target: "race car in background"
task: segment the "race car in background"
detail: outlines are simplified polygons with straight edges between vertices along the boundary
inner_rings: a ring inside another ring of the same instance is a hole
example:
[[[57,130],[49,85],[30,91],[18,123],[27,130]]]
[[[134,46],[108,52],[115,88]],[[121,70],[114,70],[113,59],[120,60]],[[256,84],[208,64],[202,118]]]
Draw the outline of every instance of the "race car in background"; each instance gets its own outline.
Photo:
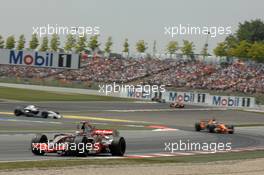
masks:
[[[117,130],[113,130],[97,129],[88,122],[85,121],[80,123],[82,125],[80,129],[78,124],[77,131],[73,134],[55,134],[53,140],[48,140],[46,135],[39,134],[34,137],[31,142],[31,150],[33,154],[41,156],[48,153],[56,153],[61,156],[80,156],[84,157],[90,155],[94,155],[102,153],[109,153],[113,156],[124,156],[126,149],[126,142],[124,138],[120,136],[119,132]]]
[[[14,113],[15,116],[22,116],[31,117],[46,118],[50,118],[59,119],[63,117],[59,112],[56,112],[48,110],[41,110],[34,105],[30,105],[23,107],[19,107],[15,108]]]
[[[170,107],[173,108],[184,108],[185,106],[183,102],[180,102],[177,101],[170,103]]]
[[[195,126],[195,130],[197,131],[206,130],[211,133],[218,133],[229,134],[233,134],[234,132],[234,126],[232,125],[227,125],[223,123],[218,122],[214,119],[211,119],[207,120],[202,120],[196,123]]]

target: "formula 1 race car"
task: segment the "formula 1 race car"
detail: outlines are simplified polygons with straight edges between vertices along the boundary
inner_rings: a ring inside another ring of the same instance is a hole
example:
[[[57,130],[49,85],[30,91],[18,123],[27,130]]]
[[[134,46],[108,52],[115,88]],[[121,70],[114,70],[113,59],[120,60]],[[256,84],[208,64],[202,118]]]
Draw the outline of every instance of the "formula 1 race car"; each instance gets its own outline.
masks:
[[[39,110],[36,106],[32,105],[27,105],[29,106],[21,107],[17,107],[14,111],[14,115],[17,116],[35,117],[44,118],[50,118],[59,119],[63,117],[62,115],[61,115],[57,112],[46,110]]]
[[[102,153],[111,153],[112,156],[124,156],[126,149],[126,142],[124,138],[120,136],[118,130],[106,130],[96,129],[87,122],[81,122],[82,128],[74,134],[59,134],[55,135],[53,140],[48,140],[47,136],[39,134],[32,139],[31,146],[32,153],[35,155],[43,155],[46,153],[56,153],[62,156],[82,156],[94,155]]]
[[[228,134],[226,133],[233,134],[234,132],[234,126],[232,125],[228,125],[218,122],[214,119],[210,119],[208,120],[201,120],[201,121],[196,123],[195,126],[195,130],[197,131],[206,130],[211,133],[219,133]]]
[[[172,102],[170,105],[171,108],[184,108],[185,107],[184,103],[180,102]]]

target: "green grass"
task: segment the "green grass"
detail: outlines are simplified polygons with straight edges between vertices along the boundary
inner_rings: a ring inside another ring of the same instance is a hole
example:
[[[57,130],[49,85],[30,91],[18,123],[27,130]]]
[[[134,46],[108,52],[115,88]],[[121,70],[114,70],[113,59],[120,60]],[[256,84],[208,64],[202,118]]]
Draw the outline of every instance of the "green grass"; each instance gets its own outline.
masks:
[[[62,83],[58,80],[50,79],[44,79],[38,80],[30,78],[24,78],[6,77],[0,77],[0,82],[7,83],[23,84],[38,85],[46,86],[63,87],[76,88],[80,88],[85,89],[85,88],[98,90],[99,89],[98,84],[94,83],[73,83],[75,82],[69,83],[71,82],[66,83]]]
[[[16,100],[21,101],[131,101],[131,99],[122,98],[105,96],[89,95],[85,95],[76,93],[66,93],[52,92],[33,90],[15,88],[1,87],[0,88],[0,99]]]
[[[264,158],[264,151],[249,151],[247,152],[225,153],[207,154],[202,155],[184,156],[170,157],[150,158],[146,158],[138,159],[134,158],[122,159],[113,159],[109,160],[105,159],[79,159],[57,160],[46,160],[38,161],[16,162],[4,162],[0,163],[0,170],[14,169],[18,169],[22,168],[24,169],[37,168],[60,167],[70,166],[91,165],[127,165],[150,164],[173,163],[202,163],[218,161],[237,160],[249,159]]]

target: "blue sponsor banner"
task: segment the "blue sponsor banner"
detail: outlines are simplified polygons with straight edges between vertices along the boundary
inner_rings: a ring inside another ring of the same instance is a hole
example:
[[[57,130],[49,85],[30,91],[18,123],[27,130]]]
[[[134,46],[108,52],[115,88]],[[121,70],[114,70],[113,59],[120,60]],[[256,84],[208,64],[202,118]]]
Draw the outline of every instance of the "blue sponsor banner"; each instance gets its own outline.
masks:
[[[255,103],[255,99],[251,97],[244,97],[228,96],[220,96],[212,95],[211,98],[212,102],[210,103],[214,106],[227,107],[254,107]]]
[[[1,58],[0,60],[0,64],[16,65],[31,66],[40,67],[59,68],[78,69],[80,66],[80,58],[78,54],[59,53],[57,52],[42,52],[32,51],[16,50],[4,49],[0,49],[0,54]]]
[[[143,91],[144,92],[138,92],[134,90],[130,89],[127,89],[127,94],[126,92],[127,96],[128,97],[132,98],[145,99],[151,99],[151,97],[152,95]]]
[[[188,92],[187,92],[165,91],[167,92],[161,93],[161,98],[165,100],[167,102],[172,102],[177,101],[182,102],[188,104],[197,104],[210,106],[229,107],[255,107],[255,98],[251,97],[245,97],[229,96],[225,96],[211,95],[208,93]],[[146,99],[148,100],[154,97],[154,93],[145,95],[147,94],[143,92],[136,92],[132,90],[128,90],[125,95],[122,96],[126,97],[142,99]]]

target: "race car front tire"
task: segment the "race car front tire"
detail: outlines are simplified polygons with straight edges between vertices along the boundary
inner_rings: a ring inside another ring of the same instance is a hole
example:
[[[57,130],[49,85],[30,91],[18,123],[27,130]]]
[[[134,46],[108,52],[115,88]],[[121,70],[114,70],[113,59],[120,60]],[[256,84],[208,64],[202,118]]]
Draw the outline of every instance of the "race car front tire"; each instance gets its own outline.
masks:
[[[48,141],[48,139],[46,135],[38,134],[34,137],[33,138],[31,142],[31,149],[33,154],[36,155],[44,155],[45,153],[45,152],[41,150],[34,147],[33,144],[42,143],[47,143]]]
[[[112,156],[123,156],[125,154],[126,148],[126,142],[124,138],[122,137],[114,137],[114,138],[110,146],[110,149]]]

